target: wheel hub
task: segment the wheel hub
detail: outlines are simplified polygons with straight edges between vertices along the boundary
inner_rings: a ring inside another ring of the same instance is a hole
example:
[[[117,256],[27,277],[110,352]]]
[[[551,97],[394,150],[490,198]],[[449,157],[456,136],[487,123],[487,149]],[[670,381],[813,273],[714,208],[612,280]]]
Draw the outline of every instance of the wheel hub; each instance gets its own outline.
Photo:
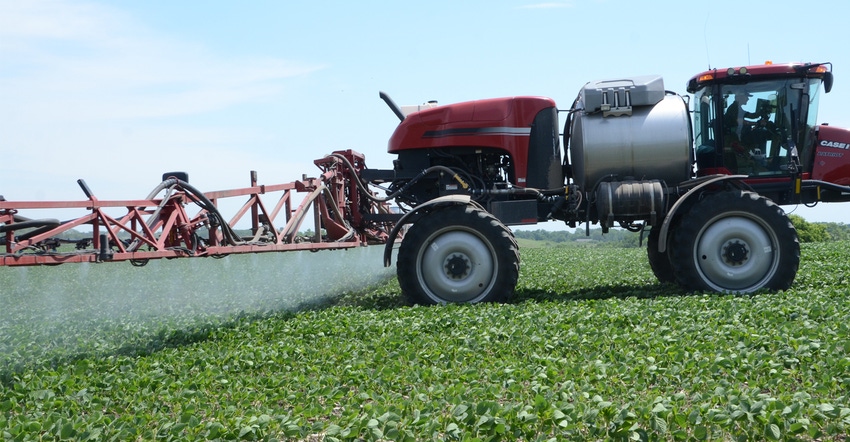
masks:
[[[447,258],[444,267],[447,276],[455,280],[461,279],[469,275],[469,272],[471,268],[470,263],[468,258],[461,254],[453,254]]]
[[[745,244],[738,240],[733,240],[726,243],[723,247],[722,255],[727,263],[734,266],[742,265],[748,258],[749,254],[749,250]]]

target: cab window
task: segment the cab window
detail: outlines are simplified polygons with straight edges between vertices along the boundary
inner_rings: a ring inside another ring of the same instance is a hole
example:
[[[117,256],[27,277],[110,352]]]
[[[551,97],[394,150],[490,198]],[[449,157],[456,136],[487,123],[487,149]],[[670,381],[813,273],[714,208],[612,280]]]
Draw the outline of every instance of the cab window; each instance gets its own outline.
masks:
[[[793,129],[792,121],[800,118],[799,105],[800,92],[790,87],[790,83],[783,80],[735,85],[723,85],[717,98],[723,110],[720,119],[724,165],[733,173],[752,175],[771,175],[788,173],[789,151]]]

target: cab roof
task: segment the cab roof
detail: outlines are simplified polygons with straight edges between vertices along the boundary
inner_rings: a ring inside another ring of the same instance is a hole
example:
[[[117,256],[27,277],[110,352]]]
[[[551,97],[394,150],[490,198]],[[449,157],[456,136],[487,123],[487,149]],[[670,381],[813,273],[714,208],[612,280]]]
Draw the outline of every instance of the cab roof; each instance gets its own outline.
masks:
[[[743,66],[708,70],[694,76],[688,81],[687,89],[690,94],[708,84],[721,83],[730,83],[743,80],[752,80],[756,77],[793,76],[803,76],[815,78],[831,77],[831,63],[798,63],[776,64],[769,61],[759,65]]]

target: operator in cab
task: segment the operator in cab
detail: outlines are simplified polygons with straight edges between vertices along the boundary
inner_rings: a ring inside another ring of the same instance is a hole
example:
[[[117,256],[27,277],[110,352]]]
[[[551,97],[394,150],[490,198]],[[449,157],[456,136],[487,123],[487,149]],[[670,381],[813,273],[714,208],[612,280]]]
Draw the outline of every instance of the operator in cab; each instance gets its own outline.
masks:
[[[775,103],[776,95],[774,91],[759,92],[765,97],[759,99],[754,111],[747,105],[753,95],[746,90],[740,89],[734,92],[734,100],[726,109],[723,116],[723,126],[725,134],[725,144],[734,158],[727,157],[726,164],[734,173],[762,173],[772,169],[778,170],[779,164],[779,140],[777,128],[774,121],[776,109]],[[771,156],[774,161],[768,162],[766,156]]]
[[[758,113],[746,111],[744,108],[747,104],[752,94],[745,91],[738,91],[734,97],[734,101],[729,105],[724,113],[724,127],[729,134],[734,134],[738,142],[742,141],[744,133],[745,126],[752,126],[756,121],[752,120],[759,117]]]

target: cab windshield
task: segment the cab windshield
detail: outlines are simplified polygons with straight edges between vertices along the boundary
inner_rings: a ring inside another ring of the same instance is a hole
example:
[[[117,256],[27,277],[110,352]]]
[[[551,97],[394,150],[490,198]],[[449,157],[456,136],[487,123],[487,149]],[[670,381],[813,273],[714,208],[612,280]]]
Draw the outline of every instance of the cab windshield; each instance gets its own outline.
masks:
[[[818,94],[820,80],[805,81],[799,78],[793,78],[726,85],[715,85],[704,88],[695,93],[694,123],[696,152],[698,168],[702,170],[720,167],[724,167],[734,174],[761,175],[780,175],[790,173],[789,166],[792,148],[796,146],[800,159],[805,162],[809,157],[806,146],[811,146],[811,128],[815,126]]]

